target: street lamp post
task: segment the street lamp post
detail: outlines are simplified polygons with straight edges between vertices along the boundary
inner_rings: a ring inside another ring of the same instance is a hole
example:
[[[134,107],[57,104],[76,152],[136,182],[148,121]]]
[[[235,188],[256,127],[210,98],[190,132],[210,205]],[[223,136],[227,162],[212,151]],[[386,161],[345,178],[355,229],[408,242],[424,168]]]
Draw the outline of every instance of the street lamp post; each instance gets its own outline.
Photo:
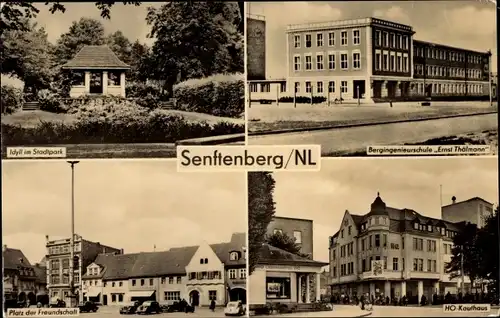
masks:
[[[74,289],[74,238],[75,234],[74,227],[74,215],[75,217],[74,208],[74,169],[75,165],[79,163],[79,161],[68,161],[71,167],[71,226],[70,249],[70,263],[69,261],[70,269],[70,274],[69,278],[71,298],[71,304],[73,308],[73,300],[75,296]]]
[[[462,298],[464,295],[464,283],[465,279],[464,270],[464,245],[462,245],[461,248],[461,288]]]

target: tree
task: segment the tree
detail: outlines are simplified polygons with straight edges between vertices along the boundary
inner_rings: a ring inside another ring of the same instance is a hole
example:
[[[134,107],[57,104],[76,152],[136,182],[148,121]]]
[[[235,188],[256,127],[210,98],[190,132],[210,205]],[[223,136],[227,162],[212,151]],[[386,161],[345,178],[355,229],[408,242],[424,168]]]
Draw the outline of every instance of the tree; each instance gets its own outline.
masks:
[[[53,67],[54,63],[52,54],[53,48],[48,39],[44,28],[37,28],[36,24],[32,24],[27,20],[23,20],[23,24],[26,31],[12,30],[5,31],[1,36],[3,47],[3,53],[1,59],[2,74],[18,78],[24,82],[25,89],[29,88],[38,91],[39,89],[48,88],[54,75]]]
[[[11,1],[2,3],[0,25],[0,32],[14,30],[27,31],[26,26],[23,21],[27,19],[35,18],[40,11],[32,2],[22,1]],[[102,19],[110,19],[110,15],[111,7],[117,2],[113,1],[108,1],[106,2],[95,2],[95,6],[100,10]],[[46,2],[45,5],[50,5],[49,10],[52,14],[59,11],[63,13],[66,11],[66,7],[58,1],[53,2]],[[142,2],[122,2],[123,4],[128,5],[133,4],[131,5],[139,6]]]
[[[248,172],[248,222],[249,256],[249,273],[252,273],[259,259],[259,254],[263,243],[265,243],[265,239],[267,228],[275,213],[275,205],[273,197],[275,182],[270,172]]]
[[[307,258],[308,255],[301,253],[301,246],[295,242],[295,238],[293,238],[284,233],[280,232],[275,233],[266,237],[266,243],[270,245],[288,252],[297,255],[301,257]]]
[[[193,78],[197,78],[212,75],[216,73],[243,72],[243,44],[242,36],[238,29],[241,19],[238,3],[224,2],[177,2],[171,1],[157,9],[150,7],[145,21],[152,27],[149,36],[157,39],[152,48],[152,59],[155,63],[150,72],[154,79],[165,81],[165,88],[170,92],[175,82]]]
[[[105,38],[105,42],[110,48],[117,56],[120,60],[128,64],[132,63],[131,62],[132,44],[127,37],[125,37],[121,31],[117,31],[114,33],[109,35]]]
[[[477,245],[478,229],[476,224],[469,223],[465,223],[460,231],[453,239],[453,244],[451,261],[447,263],[445,269],[447,273],[449,273],[451,278],[461,277],[462,257],[461,253],[463,253],[463,267],[464,275],[468,276],[473,281],[479,277],[479,271],[478,264],[481,260],[482,257],[479,249]]]
[[[150,49],[146,44],[142,44],[137,40],[131,45],[130,59],[130,63],[129,63],[131,67],[130,78],[133,81],[140,81],[142,82],[147,80],[149,75],[149,71],[152,67],[152,61],[150,58]]]
[[[496,290],[497,300],[500,296],[499,292],[500,288],[500,267],[499,246],[500,242],[500,238],[499,234],[500,228],[499,211],[497,206],[494,214],[485,220],[485,226],[479,230],[478,237],[476,242],[478,251],[483,258],[475,265],[478,267],[479,277],[490,282],[488,290],[495,292]]]
[[[101,45],[105,43],[104,28],[101,22],[97,20],[83,17],[78,21],[74,21],[67,32],[61,35],[57,42],[55,52],[58,64],[61,65],[72,59],[77,52],[85,45]]]

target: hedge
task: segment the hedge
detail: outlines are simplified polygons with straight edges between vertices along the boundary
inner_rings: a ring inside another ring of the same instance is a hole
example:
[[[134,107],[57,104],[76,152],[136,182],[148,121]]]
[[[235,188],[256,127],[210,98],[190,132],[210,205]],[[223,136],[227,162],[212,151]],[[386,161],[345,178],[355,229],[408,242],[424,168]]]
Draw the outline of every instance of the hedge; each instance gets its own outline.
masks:
[[[174,86],[174,97],[177,101],[176,108],[180,110],[203,113],[225,117],[240,118],[244,113],[244,98],[245,94],[244,81],[244,74],[219,74],[207,78],[187,80]]]
[[[303,96],[296,96],[296,103],[299,104],[311,104],[311,97]],[[313,96],[313,104],[319,104],[324,103],[327,101],[326,97],[322,96]],[[279,98],[279,102],[282,103],[293,103],[294,101],[294,97],[284,96]],[[277,100],[265,99],[259,99],[255,101],[262,103],[260,104],[269,104],[277,102],[275,101]]]
[[[179,115],[163,110],[150,111],[129,101],[119,101],[114,103],[98,103],[82,105],[75,114],[77,118],[76,123],[70,124],[43,122],[34,128],[25,128],[18,126],[2,124],[3,143],[8,146],[15,145],[69,144],[82,143],[169,143],[184,139],[206,137],[220,135],[240,133],[244,133],[244,125],[239,125],[223,122],[211,125],[205,122],[189,122]]]
[[[127,98],[135,100],[140,106],[145,107],[151,109],[155,109],[159,107],[162,101],[167,101],[168,97],[166,93],[162,92],[162,91],[158,86],[150,84],[137,82],[126,82],[126,94]]]
[[[10,114],[22,109],[24,103],[23,92],[22,90],[11,85],[1,85],[1,114]]]

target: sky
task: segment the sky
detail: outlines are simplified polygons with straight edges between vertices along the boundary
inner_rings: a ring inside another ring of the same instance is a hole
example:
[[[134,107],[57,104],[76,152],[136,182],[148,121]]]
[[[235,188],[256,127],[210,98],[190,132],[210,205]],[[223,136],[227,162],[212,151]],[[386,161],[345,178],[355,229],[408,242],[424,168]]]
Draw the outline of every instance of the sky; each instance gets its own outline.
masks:
[[[286,78],[286,65],[284,57],[286,53],[286,43],[285,30],[287,25],[316,22],[320,22],[367,17],[376,17],[413,26],[415,33],[415,39],[439,43],[486,52],[490,48],[492,52],[492,71],[497,72],[496,11],[495,1],[485,0],[471,0],[431,1],[379,1],[309,2],[257,2],[247,3],[247,13],[264,16],[266,21],[266,77],[271,78]]]
[[[451,197],[456,196],[458,202],[478,196],[496,205],[498,205],[498,162],[496,157],[483,158],[463,157],[446,158],[414,158],[372,159],[356,158],[346,159],[339,158],[323,159],[320,172],[277,172],[273,173],[276,184],[274,196],[277,216],[313,219],[314,259],[328,262],[328,239],[338,231],[346,210],[353,214],[363,215],[369,212],[371,203],[375,200],[378,191],[387,206],[400,209],[405,208],[412,209],[425,216],[440,218],[440,185],[442,185],[442,205],[452,204]]]
[[[233,232],[247,232],[246,173],[185,173],[177,172],[176,160],[142,160],[138,161],[118,160],[83,160],[75,166],[75,232],[85,239],[118,248],[123,248],[126,253],[154,251],[154,244],[157,251],[179,246],[197,245],[205,241],[210,244],[229,241]],[[32,264],[38,262],[45,256],[45,235],[49,235],[50,239],[67,238],[71,237],[71,168],[65,161],[41,161],[2,161],[2,191],[3,241],[8,247],[21,249]]]

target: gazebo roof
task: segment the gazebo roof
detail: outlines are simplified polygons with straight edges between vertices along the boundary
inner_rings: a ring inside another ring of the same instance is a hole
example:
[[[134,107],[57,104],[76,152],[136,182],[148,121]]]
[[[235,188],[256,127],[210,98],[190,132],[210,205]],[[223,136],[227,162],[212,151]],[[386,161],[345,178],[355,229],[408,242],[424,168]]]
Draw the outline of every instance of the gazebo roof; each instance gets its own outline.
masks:
[[[120,60],[110,48],[106,45],[99,46],[85,46],[75,55],[73,59],[66,63],[62,68],[69,69],[130,69],[130,66]]]

